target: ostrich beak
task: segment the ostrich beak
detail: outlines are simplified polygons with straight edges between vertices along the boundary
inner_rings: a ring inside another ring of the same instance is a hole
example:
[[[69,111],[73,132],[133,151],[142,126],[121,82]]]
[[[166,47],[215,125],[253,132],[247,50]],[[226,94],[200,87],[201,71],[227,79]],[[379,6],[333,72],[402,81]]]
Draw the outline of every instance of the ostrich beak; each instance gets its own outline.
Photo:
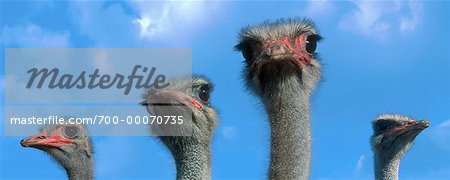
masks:
[[[417,121],[413,120],[410,120],[403,125],[399,127],[395,128],[390,131],[386,132],[387,135],[392,135],[396,134],[396,135],[404,133],[410,131],[415,131],[419,132],[429,127],[430,126],[430,122],[427,120],[421,120]]]
[[[175,105],[167,101],[170,99],[168,98],[173,99],[172,98],[179,102],[180,103],[179,105],[189,106],[190,107],[194,107],[200,110],[203,110],[203,105],[194,98],[184,93],[178,91],[166,90],[165,90],[154,94],[147,97],[147,102],[148,106],[173,106]]]
[[[23,147],[36,147],[40,146],[49,147],[60,147],[63,145],[72,143],[73,141],[70,139],[65,138],[57,135],[51,136],[45,133],[40,133],[40,134],[32,136],[31,136],[20,141],[20,143],[22,146]]]
[[[290,61],[296,65],[299,69],[303,69],[306,66],[311,64],[312,58],[301,48],[304,46],[305,42],[304,36],[300,36],[292,43],[291,38],[287,37],[281,38],[277,40],[273,41],[268,41],[264,43],[266,48],[261,53],[257,61],[255,61],[252,65],[253,70],[259,73],[264,65],[271,62]]]
[[[420,121],[416,121],[418,122],[413,125],[413,126],[418,129],[425,129],[429,127],[430,126],[430,122],[427,120],[418,120]]]

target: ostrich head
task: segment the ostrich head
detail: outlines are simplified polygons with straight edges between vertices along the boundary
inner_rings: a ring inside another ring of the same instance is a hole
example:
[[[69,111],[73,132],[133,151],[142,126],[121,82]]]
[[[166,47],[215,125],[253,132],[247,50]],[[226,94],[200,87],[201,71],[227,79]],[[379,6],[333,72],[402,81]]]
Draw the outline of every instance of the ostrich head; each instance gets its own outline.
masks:
[[[182,121],[176,120],[177,121],[170,120],[167,124],[163,123],[161,124],[155,123],[151,126],[152,132],[156,135],[160,136],[161,139],[171,151],[177,149],[179,145],[185,145],[191,143],[209,145],[213,131],[217,123],[217,116],[215,111],[210,104],[210,94],[212,93],[213,87],[212,83],[204,77],[198,76],[194,76],[191,78],[178,79],[170,81],[170,86],[160,90],[152,89],[149,90],[144,97],[143,105],[147,106],[147,111],[154,116],[182,116]]]
[[[321,38],[316,29],[314,24],[309,19],[293,18],[291,19],[282,19],[275,21],[270,21],[254,26],[249,26],[242,29],[239,36],[240,43],[234,47],[236,50],[241,51],[245,59],[244,78],[250,90],[258,95],[260,95],[271,89],[274,83],[285,82],[285,80],[295,80],[300,83],[303,90],[310,91],[316,86],[317,82],[320,78],[320,65],[316,51],[317,43]],[[291,84],[286,84],[284,86],[288,86]]]
[[[92,155],[93,149],[86,127],[84,125],[74,124],[60,124],[56,125],[53,125],[42,128],[40,133],[38,134],[24,139],[20,142],[23,147],[32,147],[46,152],[50,155],[69,172],[73,172],[80,171],[79,167],[85,167],[89,166],[89,162],[93,161]]]
[[[371,142],[372,148],[376,155],[386,159],[397,158],[401,158],[411,146],[415,138],[422,130],[426,129],[430,125],[429,121],[425,120],[415,120],[410,117],[399,115],[389,115],[385,114],[377,117],[373,122],[373,129],[374,133],[371,138]]]

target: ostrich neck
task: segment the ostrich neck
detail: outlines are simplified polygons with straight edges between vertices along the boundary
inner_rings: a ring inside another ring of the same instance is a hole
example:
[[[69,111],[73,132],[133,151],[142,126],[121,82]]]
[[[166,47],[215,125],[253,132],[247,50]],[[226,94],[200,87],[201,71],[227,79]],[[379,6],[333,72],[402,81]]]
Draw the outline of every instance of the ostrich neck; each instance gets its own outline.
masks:
[[[188,144],[178,151],[174,153],[175,160],[177,171],[177,179],[190,179],[207,180],[211,179],[210,170],[210,149],[209,144],[202,145],[200,144]]]
[[[63,166],[66,171],[69,180],[93,180],[94,178],[94,168],[93,159],[89,157],[85,157],[81,158],[78,157],[74,157],[74,160],[73,158],[68,161],[73,161],[68,164],[64,164],[64,166]],[[78,158],[80,159],[75,159],[76,158]]]
[[[378,155],[376,155],[375,158],[375,179],[378,180],[396,180],[398,179],[398,175],[400,160],[401,157],[387,158],[381,157]]]
[[[270,93],[264,94],[265,104],[269,116],[271,128],[271,148],[270,179],[307,179],[309,175],[311,151],[310,122],[309,119],[309,92],[301,89],[302,86],[298,80],[294,78],[290,80],[272,81],[278,84],[271,86]]]

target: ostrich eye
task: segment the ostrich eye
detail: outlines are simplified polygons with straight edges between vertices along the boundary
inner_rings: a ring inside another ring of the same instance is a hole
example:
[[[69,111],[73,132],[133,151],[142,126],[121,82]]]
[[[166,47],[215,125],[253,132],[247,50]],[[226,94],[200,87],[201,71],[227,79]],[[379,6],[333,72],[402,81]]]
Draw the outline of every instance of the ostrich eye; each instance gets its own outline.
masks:
[[[247,47],[243,49],[242,52],[243,57],[247,60],[251,60],[253,56],[253,52],[251,48],[252,47]]]
[[[209,102],[210,94],[210,87],[207,85],[202,85],[204,86],[200,86],[198,94],[198,98],[204,103],[208,103]]]
[[[64,127],[64,135],[69,138],[75,138],[78,134],[78,128],[75,126],[68,126]]]
[[[315,51],[317,46],[317,42],[320,38],[320,36],[316,35],[308,35],[306,39],[306,51],[311,54],[313,54]]]
[[[389,126],[389,123],[385,121],[380,121],[376,123],[376,131],[378,132],[382,132],[387,130]]]

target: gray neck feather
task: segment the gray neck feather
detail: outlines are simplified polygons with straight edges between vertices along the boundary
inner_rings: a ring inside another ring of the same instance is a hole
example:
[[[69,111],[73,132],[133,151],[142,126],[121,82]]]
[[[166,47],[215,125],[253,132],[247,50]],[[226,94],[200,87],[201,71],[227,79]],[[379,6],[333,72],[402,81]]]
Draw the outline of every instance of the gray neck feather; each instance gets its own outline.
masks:
[[[205,145],[197,144],[188,144],[178,151],[173,153],[175,160],[177,171],[177,179],[180,180],[188,179],[205,180],[211,180],[210,169],[210,149],[209,144]]]
[[[309,115],[309,94],[310,90],[305,90],[303,85],[299,81],[297,77],[292,76],[290,77],[284,77],[271,81],[276,83],[268,84],[271,90],[264,93],[264,103],[269,116],[271,128],[271,152],[270,173],[269,175],[270,179],[308,179],[310,170],[311,146],[310,126]]]
[[[74,158],[81,158],[79,159],[70,159],[67,164],[64,163],[62,164],[64,168],[65,169],[69,180],[93,180],[94,178],[94,166],[93,159],[90,157],[71,157]]]
[[[398,180],[398,176],[400,160],[402,158],[398,156],[398,155],[393,158],[380,157],[380,155],[375,155],[375,179],[378,180]]]

